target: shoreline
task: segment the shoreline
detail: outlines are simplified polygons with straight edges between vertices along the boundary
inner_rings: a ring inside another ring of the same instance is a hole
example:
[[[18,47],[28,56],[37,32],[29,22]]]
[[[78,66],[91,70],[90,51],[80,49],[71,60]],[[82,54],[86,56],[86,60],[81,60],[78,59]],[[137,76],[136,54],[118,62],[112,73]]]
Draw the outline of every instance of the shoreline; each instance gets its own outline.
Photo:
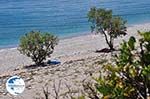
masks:
[[[88,35],[92,35],[95,33],[91,33],[90,31],[84,31],[86,32],[76,33],[76,36],[74,32],[73,34],[75,35],[70,36],[72,35],[65,37],[60,38],[62,37],[60,37],[59,41],[60,39],[60,41],[68,39],[76,38],[79,37],[83,37]],[[4,47],[0,47],[0,52],[4,50],[15,49],[17,49],[19,44],[15,44],[17,45],[7,45],[9,46],[5,45],[7,46],[4,45]],[[133,28],[136,27],[143,26],[144,25],[148,26],[146,25],[150,25],[150,22],[146,22],[146,23],[135,24],[131,24],[127,25],[127,29],[129,29],[133,27]],[[149,28],[149,30],[150,30],[150,29]]]
[[[98,49],[100,49],[108,47],[103,36],[101,34],[97,34],[91,33],[88,32],[87,35],[82,35],[68,38],[64,39],[60,39],[59,43],[55,48],[54,52],[51,56],[51,59],[54,60],[58,60],[62,62],[62,63],[71,60],[77,60],[82,58],[83,59],[89,57],[96,56],[98,55],[94,52]],[[0,73],[2,73],[5,71],[13,70],[17,68],[20,68],[24,66],[33,64],[33,63],[30,58],[27,57],[19,53],[19,52],[17,49],[17,47],[12,47],[14,48],[10,48],[0,49],[0,62],[1,64],[0,69]],[[128,40],[129,37],[132,36],[138,37],[139,36],[137,32],[137,30],[143,31],[148,30],[150,30],[150,23],[146,23],[144,24],[135,25],[131,27],[128,27],[127,30],[127,34],[126,36],[115,39],[114,43],[117,48],[122,41],[123,40]]]
[[[59,38],[60,41],[68,39],[70,39],[78,37],[82,37],[93,34],[94,33],[92,33],[88,31],[84,31],[86,32],[82,32],[80,35],[80,33],[77,35],[70,36],[61,38]],[[12,49],[17,49],[19,45],[20,44],[18,44],[14,45],[10,46],[12,45],[8,45],[8,48],[7,46],[5,47],[0,47],[0,53],[2,49],[3,50],[7,50]]]
[[[97,54],[95,52],[96,50],[108,47],[103,36],[101,34],[87,33],[87,35],[82,35],[69,38],[64,39],[60,39],[59,43],[55,48],[54,52],[51,56],[51,59],[54,60],[58,60],[62,62],[63,63],[67,61],[73,60],[77,60],[82,58],[82,59],[93,56],[97,56]],[[0,69],[0,73],[2,73],[5,71],[11,71],[17,68],[21,68],[24,66],[33,64],[32,60],[24,55],[20,54],[20,53],[17,49],[17,47],[12,47],[14,48],[10,48],[0,49],[0,62],[1,64]],[[146,24],[133,25],[135,26],[129,27],[127,29],[127,35],[119,38],[115,39],[114,44],[115,48],[116,46],[117,48],[122,41],[123,40],[128,40],[130,36],[131,36],[139,37],[137,30],[143,31],[150,30],[150,23],[144,23]]]

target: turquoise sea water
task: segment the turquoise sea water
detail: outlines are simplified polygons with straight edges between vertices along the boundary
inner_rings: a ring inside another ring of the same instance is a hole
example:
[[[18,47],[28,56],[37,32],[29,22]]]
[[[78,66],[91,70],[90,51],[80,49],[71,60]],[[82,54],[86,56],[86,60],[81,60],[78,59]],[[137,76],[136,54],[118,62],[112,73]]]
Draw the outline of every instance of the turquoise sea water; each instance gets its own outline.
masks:
[[[65,37],[76,36],[83,34],[87,31],[90,31],[90,27],[87,20],[87,13],[90,8],[90,7],[94,6],[112,9],[116,15],[120,15],[125,18],[128,22],[129,25],[134,24],[149,22],[150,20],[150,4],[149,0],[0,0],[0,47],[10,47],[15,46],[18,44],[20,36],[32,30],[38,30],[46,32],[51,32],[57,35],[61,38]]]

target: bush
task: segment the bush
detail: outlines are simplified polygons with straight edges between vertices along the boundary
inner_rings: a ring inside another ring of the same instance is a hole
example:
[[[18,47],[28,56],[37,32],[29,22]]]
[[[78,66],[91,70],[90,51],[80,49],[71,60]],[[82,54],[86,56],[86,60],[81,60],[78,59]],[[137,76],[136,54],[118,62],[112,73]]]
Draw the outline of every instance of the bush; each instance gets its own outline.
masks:
[[[104,35],[106,42],[112,52],[114,49],[114,45],[113,43],[115,38],[117,38],[119,36],[126,35],[126,25],[125,27],[126,22],[127,21],[125,21],[119,16],[115,16],[112,14],[112,10],[101,9],[101,8],[98,9],[94,7],[92,8],[91,9],[88,14],[89,21],[91,24],[92,33],[94,30],[96,33],[100,33]]]
[[[58,44],[58,38],[55,36],[51,34],[47,33],[43,33],[36,31],[32,31],[28,33],[21,37],[20,42],[19,48],[18,49],[20,52],[21,53],[25,55],[26,55],[32,59],[32,61],[34,61],[36,65],[38,65],[42,64],[44,60],[46,60],[47,55],[49,58],[50,56],[53,52],[54,51],[54,47]]]
[[[130,37],[129,41],[127,42],[124,41],[121,46],[120,53],[117,57],[115,62],[117,63],[115,65],[109,64],[108,64],[103,67],[107,74],[106,76],[99,76],[101,77],[96,80],[97,82],[97,86],[96,84],[97,91],[103,94],[103,98],[107,99],[111,98],[112,99],[148,99],[148,97],[150,94],[150,32],[145,32],[141,33],[139,32],[140,36],[141,34],[141,39],[138,40],[137,47],[135,46],[136,44],[136,40],[134,37]]]

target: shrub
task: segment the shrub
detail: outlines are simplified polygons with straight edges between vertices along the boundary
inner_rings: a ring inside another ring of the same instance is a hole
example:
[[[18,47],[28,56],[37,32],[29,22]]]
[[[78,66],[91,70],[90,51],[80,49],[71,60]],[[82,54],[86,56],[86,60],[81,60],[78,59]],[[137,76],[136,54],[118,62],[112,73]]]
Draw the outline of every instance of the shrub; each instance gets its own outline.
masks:
[[[145,32],[141,33],[139,32],[140,36],[141,34],[141,39],[138,40],[137,47],[135,46],[137,41],[136,40],[134,37],[130,37],[129,41],[128,42],[124,41],[121,45],[120,54],[118,55],[117,56],[115,65],[109,64],[108,64],[103,67],[107,74],[106,76],[99,76],[101,77],[96,80],[97,82],[97,86],[96,84],[97,91],[103,94],[103,98],[107,99],[111,98],[112,99],[148,99],[148,97],[150,94],[150,32]]]
[[[55,45],[59,44],[58,43],[58,38],[55,36],[51,34],[47,33],[42,33],[38,31],[32,31],[28,33],[21,37],[20,42],[19,48],[18,48],[20,52],[21,53],[28,56],[29,57],[34,61],[36,65],[38,65],[42,64],[44,60],[45,60],[48,55],[49,58],[52,53],[53,53]]]
[[[88,16],[89,21],[91,24],[91,28],[92,32],[95,31],[97,33],[102,33],[104,35],[106,42],[112,52],[114,49],[114,45],[113,43],[115,38],[117,38],[119,36],[126,35],[126,25],[125,27],[126,21],[124,21],[121,17],[112,15],[112,11],[110,10],[102,9],[100,8],[98,9],[94,7],[89,11]]]

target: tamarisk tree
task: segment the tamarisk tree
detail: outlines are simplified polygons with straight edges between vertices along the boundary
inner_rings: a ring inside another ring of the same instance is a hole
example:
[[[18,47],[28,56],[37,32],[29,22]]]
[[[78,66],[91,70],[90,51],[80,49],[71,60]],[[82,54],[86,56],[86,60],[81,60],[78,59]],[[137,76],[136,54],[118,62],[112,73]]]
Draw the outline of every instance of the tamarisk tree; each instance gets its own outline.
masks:
[[[53,52],[54,51],[54,47],[58,44],[58,38],[55,36],[49,33],[42,33],[38,31],[32,31],[26,34],[27,35],[22,36],[20,40],[20,44],[18,49],[20,52],[21,53],[31,58],[36,64],[37,65],[38,65],[42,64],[44,60],[45,60],[47,56],[50,57],[50,56]]]
[[[110,49],[110,51],[116,50],[114,48],[114,39],[118,37],[119,36],[126,35],[126,25],[125,27],[126,22],[127,21],[125,21],[119,16],[115,16],[112,14],[112,10],[108,10],[99,8],[98,9],[95,7],[93,7],[93,9],[92,7],[88,13],[88,19],[91,24],[91,28],[92,32],[100,33],[104,35],[106,42]]]

